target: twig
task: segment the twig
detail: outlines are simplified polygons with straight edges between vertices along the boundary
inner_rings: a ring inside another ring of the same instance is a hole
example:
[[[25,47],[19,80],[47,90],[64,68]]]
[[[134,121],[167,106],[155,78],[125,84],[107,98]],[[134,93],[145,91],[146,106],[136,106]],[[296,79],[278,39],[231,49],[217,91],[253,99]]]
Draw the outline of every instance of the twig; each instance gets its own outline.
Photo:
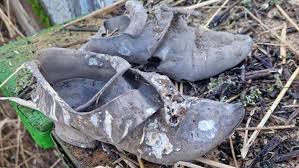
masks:
[[[214,14],[207,22],[204,27],[207,28],[208,28],[209,25],[218,14],[229,1],[230,0],[225,0],[224,2],[220,7],[219,9],[218,7],[218,9]]]
[[[183,89],[184,87],[183,82],[179,82],[180,86],[180,92],[183,96]]]
[[[61,158],[57,159],[50,167],[50,168],[54,168],[61,160]]]
[[[270,108],[266,113],[265,115],[260,122],[257,127],[262,128],[260,127],[264,127],[265,123],[267,122],[271,115],[274,111],[282,99],[285,94],[296,77],[298,75],[299,71],[299,66],[294,72],[285,85],[273,103]],[[253,143],[257,137],[259,133],[262,130],[255,130],[244,147],[241,150],[241,154],[243,158],[245,158],[248,152],[250,147]]]
[[[184,2],[186,0],[179,0],[177,1],[173,4],[170,6],[175,6],[179,5],[179,4]]]
[[[6,6],[6,10],[7,8],[6,12],[7,10],[7,16],[10,20],[11,16],[10,11],[10,0],[6,0],[6,4],[5,2]]]
[[[24,163],[26,168],[29,168],[29,166],[27,162],[26,160],[26,156],[24,150],[24,148],[23,143],[21,138],[20,141],[21,139],[20,145],[21,151],[21,155],[23,159],[23,161],[26,161],[25,163]]]
[[[39,24],[37,22],[25,9],[20,1],[21,0],[10,0],[10,1],[13,5],[12,4],[12,9],[14,13],[18,23],[22,29],[25,34],[28,35],[32,35],[38,32],[41,28]]]
[[[234,149],[233,142],[231,136],[229,138],[231,151],[233,158],[235,166],[237,168],[239,167],[237,161]]]
[[[299,33],[299,27],[289,16],[281,7],[279,4],[276,4],[277,9],[281,12],[284,16],[297,30]]]
[[[196,9],[201,7],[209,5],[222,1],[223,0],[209,0],[207,1],[206,1],[193,5],[185,7],[183,8],[190,10]]]
[[[140,168],[145,168],[144,165],[143,161],[141,160],[143,159],[137,156],[138,161],[139,165]]]
[[[258,43],[253,43],[257,45],[262,45],[275,46],[281,46],[281,44],[269,43],[257,42]]]
[[[245,76],[256,76],[258,74],[267,74],[268,75],[270,73],[277,72],[277,70],[273,69],[264,69],[255,71],[250,71],[246,73],[245,72]]]
[[[0,31],[0,43],[5,43],[5,40],[2,33]]]
[[[68,43],[63,45],[59,45],[59,44],[56,46],[63,48],[69,48],[69,47],[81,44],[85,43],[89,40],[85,39],[80,39],[77,41]]]
[[[196,159],[196,160],[200,162],[211,166],[225,168],[236,168],[228,165],[225,165],[225,164],[214,161],[207,159],[200,157],[202,158]]]
[[[299,150],[295,150],[288,153],[279,155],[278,155],[273,158],[274,162],[280,162],[290,159],[294,157],[298,157],[299,155]]]
[[[254,127],[240,128],[236,128],[237,131],[242,131],[246,130],[250,131],[257,130],[272,130],[287,129],[294,128],[297,126],[294,124],[290,125],[286,125],[278,126],[262,127]]]
[[[128,160],[123,158],[123,161],[131,168],[137,168],[137,166],[132,162]]]
[[[75,27],[72,27],[68,28],[64,28],[63,30],[69,31],[82,32],[98,32],[98,29],[92,28],[83,28]]]
[[[263,159],[266,155],[266,154],[270,152],[284,140],[280,138],[281,137],[275,136],[275,137],[271,139],[271,141],[267,143],[256,157],[252,162],[250,166],[251,167],[255,167],[255,165]]]
[[[168,7],[167,5],[163,5],[162,7],[161,5],[161,9],[165,10],[166,11],[180,14],[191,15],[197,17],[201,16],[202,14],[201,12],[192,10],[186,10],[185,8],[181,7]]]
[[[2,10],[0,7],[0,16],[4,23],[8,31],[10,37],[12,38],[16,35],[15,34],[14,30],[13,30],[8,22],[11,21],[9,19]]]
[[[297,109],[290,115],[288,119],[285,123],[286,125],[290,123],[293,119],[299,115],[299,108]]]
[[[286,64],[286,56],[287,58],[286,46],[283,44],[281,44],[280,47],[280,57],[282,60],[282,64]],[[281,33],[281,39],[285,41],[286,41],[286,36],[287,26],[285,22],[283,25],[283,27]]]
[[[257,108],[256,107],[252,109],[254,110],[251,110],[249,118],[248,118],[246,123],[245,128],[248,128],[253,115],[254,115],[255,111],[256,113]],[[244,140],[243,144],[243,148],[245,146],[248,138],[248,130],[245,130]]]
[[[1,8],[0,9],[0,16],[5,23],[6,26],[10,33],[13,33],[9,35],[11,35],[11,37],[15,37],[14,36],[16,32],[19,36],[24,37],[25,37],[15,26],[5,14]]]
[[[177,81],[175,81],[174,84],[176,89],[179,90],[179,86]]]
[[[194,163],[180,161],[176,163],[175,162],[174,168],[180,168],[182,166],[192,168],[205,168],[203,167],[198,165],[192,164]]]
[[[262,34],[268,33],[272,31],[274,31],[279,30],[283,28],[283,26],[279,25],[281,26],[278,26],[269,30],[266,30],[262,32],[257,34],[257,36],[264,35]]]
[[[17,147],[17,145],[11,145],[13,146],[8,146],[0,149],[0,151],[3,151],[11,149]]]
[[[24,67],[24,64],[23,64],[19,67],[8,77],[0,84],[0,88],[4,86],[10,79]]]
[[[16,156],[15,163],[15,168],[18,168],[19,157],[20,143],[20,133],[21,135],[20,127],[21,125],[20,124],[20,120],[18,117],[18,122],[17,127],[18,131],[17,132],[17,139],[16,137],[17,145],[16,154],[15,158]]]
[[[34,102],[28,100],[28,101],[22,99],[17,97],[0,97],[0,100],[8,100],[16,103],[23,106],[36,110],[39,110],[37,106]]]
[[[33,155],[24,161],[19,164],[18,167],[20,167],[24,164],[26,163],[24,162],[27,162],[39,156],[41,154],[37,154]]]
[[[276,38],[282,43],[288,47],[298,58],[299,56],[299,52],[290,44],[284,40],[280,38],[280,36],[278,35],[272,30],[267,26],[259,19],[246,8],[244,7],[242,8],[255,20],[261,25],[264,29],[269,30],[270,33],[276,37],[274,38]]]
[[[228,18],[230,14],[229,15],[230,10],[236,6],[236,5],[240,3],[240,0],[236,0],[232,5],[228,6],[221,6],[221,8],[225,8],[225,10],[224,10],[219,14],[216,15],[211,21],[209,25],[206,25],[210,28],[212,28],[217,26],[221,24],[224,20]],[[244,35],[246,32],[247,31],[243,31]]]
[[[241,93],[238,94],[231,97],[224,102],[229,103],[235,100],[242,95],[241,94]]]
[[[125,159],[135,164],[135,165],[139,165],[139,163],[138,163],[134,160],[130,158],[124,154],[116,150],[112,149],[111,150],[111,151],[117,154],[124,159]]]
[[[281,107],[283,108],[299,108],[299,104],[294,104],[290,105],[285,105]]]
[[[109,6],[102,8],[91,13],[87,15],[80,18],[74,20],[64,25],[62,28],[64,28],[68,26],[72,25],[83,20],[85,20],[92,17],[99,15],[105,15],[114,11],[120,7],[124,5],[127,0],[119,0]]]
[[[256,79],[269,76],[270,75],[274,72],[276,72],[275,70],[265,69],[261,70],[260,70],[248,72],[245,74],[245,80]]]

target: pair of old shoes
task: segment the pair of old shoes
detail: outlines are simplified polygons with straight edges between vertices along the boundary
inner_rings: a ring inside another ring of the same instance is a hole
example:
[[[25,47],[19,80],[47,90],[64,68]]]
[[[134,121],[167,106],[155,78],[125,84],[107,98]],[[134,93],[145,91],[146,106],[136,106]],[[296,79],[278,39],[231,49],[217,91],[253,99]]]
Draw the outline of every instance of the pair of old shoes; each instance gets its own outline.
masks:
[[[251,41],[247,36],[234,35],[221,32],[204,31],[200,29],[189,27],[183,19],[176,16],[171,12],[157,9],[150,17],[139,2],[128,1],[126,6],[129,11],[130,16],[120,16],[107,20],[104,24],[104,28],[110,31],[118,30],[117,34],[109,37],[104,37],[99,33],[79,50],[56,48],[45,49],[40,51],[36,61],[28,62],[27,67],[37,79],[37,85],[32,99],[36,104],[37,108],[55,122],[55,133],[66,142],[80,147],[91,148],[96,147],[96,141],[108,143],[155,163],[169,165],[181,160],[191,160],[195,159],[212,149],[230,135],[242,120],[244,113],[244,107],[239,104],[230,104],[181,95],[176,89],[169,78],[155,72],[159,72],[178,80],[188,80],[192,81],[209,77],[238,64],[246,56],[250,49]],[[153,60],[158,60],[155,66],[149,65],[152,72],[145,72],[131,67],[129,63],[148,64]]]

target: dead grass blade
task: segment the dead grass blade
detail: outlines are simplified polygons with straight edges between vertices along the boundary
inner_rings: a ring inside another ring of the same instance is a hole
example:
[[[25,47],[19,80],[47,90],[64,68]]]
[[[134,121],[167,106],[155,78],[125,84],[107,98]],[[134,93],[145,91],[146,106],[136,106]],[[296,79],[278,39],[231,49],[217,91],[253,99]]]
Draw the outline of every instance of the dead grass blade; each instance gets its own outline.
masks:
[[[248,128],[251,121],[252,117],[256,111],[257,109],[258,108],[253,108],[255,109],[251,110],[249,118],[248,118],[246,123],[245,128]],[[243,146],[245,146],[248,139],[248,130],[245,130],[245,133],[243,142]]]
[[[18,167],[20,167],[26,163],[27,162],[28,162],[33,159],[39,156],[40,156],[39,152],[38,154],[33,155],[19,164]]]
[[[30,101],[27,101],[17,97],[0,97],[0,100],[9,100],[23,106],[36,110],[38,110],[37,106],[34,102]]]
[[[230,135],[229,139],[231,151],[233,158],[235,166],[237,168],[239,167],[237,161],[234,149],[233,142],[231,137]]]
[[[0,16],[3,21],[5,24],[9,32],[10,37],[12,38],[17,34],[22,37],[25,37],[11,21],[6,15],[0,7]]]
[[[15,164],[15,168],[18,168],[19,157],[20,145],[20,138],[21,130],[20,132],[21,125],[20,124],[20,120],[18,117],[18,122],[17,127],[18,131],[17,132],[17,140],[16,138],[17,142],[16,153],[15,157],[16,155]]]
[[[267,30],[274,36],[282,43],[288,47],[299,59],[299,52],[290,44],[284,40],[272,30],[259,19],[246,8],[244,7],[242,7],[250,16],[260,24],[263,28],[263,29]]]
[[[207,0],[209,1],[200,2],[202,3],[197,3],[197,4],[186,7],[183,8],[187,10],[192,10],[205,6],[210,5],[221,1],[223,0]]]
[[[144,165],[142,158],[141,158],[137,156],[138,161],[139,165],[140,168],[145,168]]]
[[[285,123],[286,125],[290,123],[291,123],[292,120],[299,115],[299,108],[297,109],[290,115],[288,119]]]
[[[10,39],[11,38],[12,38],[16,35],[14,30],[12,29],[9,22],[10,20],[5,14],[1,8],[0,9],[0,16],[6,27],[8,31]]]
[[[0,149],[0,151],[4,151],[17,147],[17,145],[11,145],[13,146],[8,146]]]
[[[279,4],[276,4],[276,7],[288,21],[295,27],[298,32],[299,32],[299,26],[295,23],[296,22],[292,20],[287,13],[283,10]]]
[[[282,60],[282,64],[286,64],[286,59],[287,55],[286,46],[283,44],[281,44],[280,47],[280,57]],[[284,23],[283,26],[281,33],[281,39],[285,41],[286,41],[286,37],[287,27],[286,23]]]
[[[197,165],[193,164],[193,163],[180,161],[178,162],[174,165],[174,168],[181,168],[183,165],[183,167],[196,168],[204,168],[204,167]]]
[[[294,128],[297,126],[294,124],[290,125],[286,125],[278,126],[262,127],[254,127],[240,128],[236,128],[237,131],[248,131],[263,130],[272,130],[287,129]]]
[[[114,11],[125,4],[127,0],[119,0],[109,6],[102,8],[91,13],[87,15],[80,18],[74,20],[68,23],[61,27],[64,28],[71,25],[86,19],[96,16],[103,16],[108,14]]]
[[[207,28],[208,28],[209,25],[218,14],[229,1],[230,0],[225,0],[224,3],[220,6],[221,7],[217,9],[217,10],[213,15],[207,22],[204,27]]]
[[[23,64],[19,67],[8,77],[0,84],[0,88],[4,86],[11,78],[23,68],[24,68],[25,64]],[[0,10],[1,12],[1,8]]]
[[[202,158],[196,159],[196,160],[200,162],[208,165],[211,166],[225,168],[236,168],[234,167],[229,165],[225,165],[225,164],[214,161],[207,159],[200,157]]]
[[[56,165],[63,159],[60,158],[56,160],[50,168],[52,168],[56,167]]]

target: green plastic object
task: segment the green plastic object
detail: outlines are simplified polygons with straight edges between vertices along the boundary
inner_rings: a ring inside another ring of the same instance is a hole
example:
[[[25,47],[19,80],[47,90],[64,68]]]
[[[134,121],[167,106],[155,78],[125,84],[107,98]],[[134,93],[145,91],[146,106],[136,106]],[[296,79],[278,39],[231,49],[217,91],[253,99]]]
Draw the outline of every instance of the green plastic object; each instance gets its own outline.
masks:
[[[51,132],[54,125],[47,117],[40,112],[18,105],[15,103],[9,102],[20,118],[22,123],[30,134],[33,139],[38,146],[45,149],[54,148],[55,144],[51,136]],[[12,42],[4,46],[0,47],[0,84],[20,66],[26,61],[31,60],[35,52],[36,48],[33,43],[34,37],[29,37]],[[26,72],[25,70],[22,70],[9,80],[0,90],[3,96],[7,96],[8,97],[13,96],[17,96],[20,90],[29,83],[29,79],[31,79],[31,74]]]

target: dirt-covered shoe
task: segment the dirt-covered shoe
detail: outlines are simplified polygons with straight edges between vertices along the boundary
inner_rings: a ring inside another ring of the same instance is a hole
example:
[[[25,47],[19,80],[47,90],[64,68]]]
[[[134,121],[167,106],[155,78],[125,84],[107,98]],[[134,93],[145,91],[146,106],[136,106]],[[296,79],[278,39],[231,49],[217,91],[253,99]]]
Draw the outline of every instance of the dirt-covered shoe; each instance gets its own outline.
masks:
[[[119,148],[139,156],[151,162],[162,164],[173,164],[181,160],[192,160],[200,156],[213,148],[229,136],[242,120],[244,113],[244,108],[239,104],[230,104],[184,96],[177,91],[169,78],[154,72],[144,72],[134,69],[122,58],[89,52],[66,49],[53,48],[40,51],[37,62],[30,62],[26,64],[37,80],[37,85],[33,99],[38,109],[55,122],[55,131],[60,138],[68,143],[81,147],[94,148],[97,140],[114,145]]]
[[[182,80],[195,81],[211,77],[237,65],[247,56],[251,49],[253,43],[251,38],[246,35],[236,35],[225,32],[219,32],[192,27],[187,25],[187,21],[182,17],[174,14],[161,8],[155,8],[153,16],[147,17],[144,9],[140,2],[132,1],[128,1],[126,7],[131,15],[128,17],[124,15],[112,18],[105,21],[99,32],[114,32],[114,30],[118,30],[117,34],[106,37],[102,37],[101,33],[91,38],[89,42],[82,47],[83,50],[119,56],[131,63],[146,64],[145,70],[157,72],[164,74],[176,80]]]

